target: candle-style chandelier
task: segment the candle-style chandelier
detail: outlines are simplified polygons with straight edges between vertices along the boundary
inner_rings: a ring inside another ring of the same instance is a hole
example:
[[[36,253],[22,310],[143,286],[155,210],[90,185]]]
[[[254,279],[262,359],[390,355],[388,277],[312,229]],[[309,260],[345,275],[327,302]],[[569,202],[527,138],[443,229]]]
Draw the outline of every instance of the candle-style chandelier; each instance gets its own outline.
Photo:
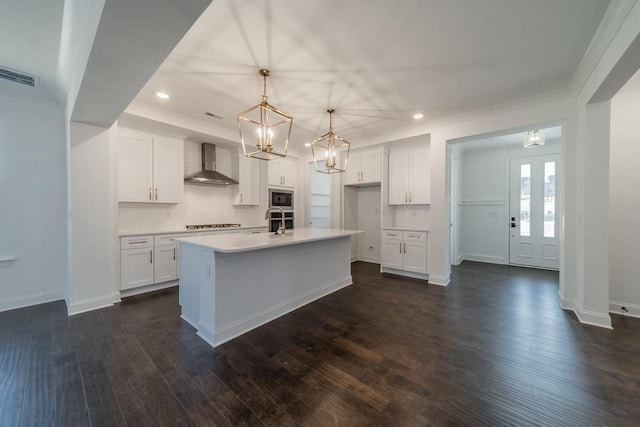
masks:
[[[237,121],[243,149],[245,156],[265,160],[269,160],[286,157],[287,149],[292,127],[293,117],[282,112],[268,103],[266,79],[272,73],[267,69],[260,69],[259,73],[263,78],[263,89],[262,102],[238,114]]]
[[[323,135],[311,142],[311,146],[314,163],[317,171],[328,174],[345,172],[347,167],[350,147],[350,142],[333,132],[332,120],[334,109],[328,109],[329,117],[329,131]],[[342,154],[338,156],[339,150]]]

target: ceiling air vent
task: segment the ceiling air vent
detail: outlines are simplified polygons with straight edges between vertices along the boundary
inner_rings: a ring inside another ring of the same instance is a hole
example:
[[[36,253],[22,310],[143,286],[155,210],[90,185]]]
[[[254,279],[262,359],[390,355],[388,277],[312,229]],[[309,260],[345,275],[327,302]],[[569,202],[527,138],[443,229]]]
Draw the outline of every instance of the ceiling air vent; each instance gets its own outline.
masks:
[[[38,77],[16,71],[6,67],[0,66],[0,79],[2,79],[10,81],[35,88],[39,86],[39,81]]]

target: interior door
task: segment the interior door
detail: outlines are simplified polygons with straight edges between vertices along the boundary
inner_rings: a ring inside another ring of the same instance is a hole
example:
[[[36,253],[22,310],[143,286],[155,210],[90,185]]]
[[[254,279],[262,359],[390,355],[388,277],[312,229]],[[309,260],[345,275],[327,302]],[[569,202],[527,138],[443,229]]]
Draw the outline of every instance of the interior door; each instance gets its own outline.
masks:
[[[558,154],[514,159],[511,160],[510,199],[510,264],[542,268],[559,269],[558,206],[558,176],[559,158]]]

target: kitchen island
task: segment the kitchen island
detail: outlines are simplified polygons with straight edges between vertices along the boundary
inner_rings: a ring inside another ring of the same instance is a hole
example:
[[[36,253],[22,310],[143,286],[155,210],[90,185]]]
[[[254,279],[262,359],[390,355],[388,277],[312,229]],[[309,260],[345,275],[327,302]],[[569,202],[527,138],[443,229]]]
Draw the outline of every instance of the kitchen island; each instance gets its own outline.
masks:
[[[181,274],[179,286],[179,300],[182,312],[181,317],[197,329],[197,334],[214,347],[330,293],[352,284],[350,261],[351,236],[362,231],[330,229],[294,229],[281,236],[269,233],[253,234],[232,234],[179,238],[181,254]]]

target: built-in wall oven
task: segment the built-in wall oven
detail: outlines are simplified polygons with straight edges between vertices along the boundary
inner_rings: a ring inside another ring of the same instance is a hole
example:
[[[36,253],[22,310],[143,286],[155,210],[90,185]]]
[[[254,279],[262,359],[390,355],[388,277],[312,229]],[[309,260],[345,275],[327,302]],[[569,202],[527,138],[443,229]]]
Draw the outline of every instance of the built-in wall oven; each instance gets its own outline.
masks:
[[[284,221],[285,229],[294,229],[294,194],[292,190],[273,189],[269,189],[269,207],[280,207],[285,211],[284,216]],[[280,225],[282,220],[282,212],[274,210],[269,213],[269,230],[272,232],[276,232]]]

